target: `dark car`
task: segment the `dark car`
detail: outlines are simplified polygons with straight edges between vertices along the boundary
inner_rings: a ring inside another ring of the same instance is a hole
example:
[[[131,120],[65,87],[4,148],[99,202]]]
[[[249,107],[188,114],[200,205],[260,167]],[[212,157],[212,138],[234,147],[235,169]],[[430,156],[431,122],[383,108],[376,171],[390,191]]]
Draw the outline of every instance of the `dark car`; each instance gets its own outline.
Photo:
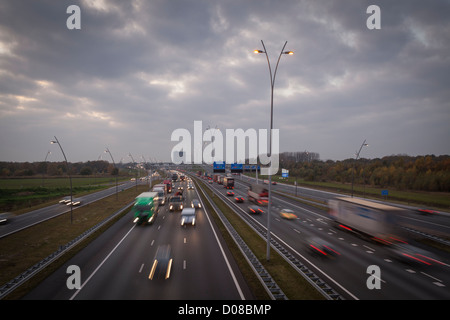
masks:
[[[232,191],[227,191],[227,196],[234,196],[234,192]]]
[[[181,196],[172,196],[169,201],[169,210],[171,211],[182,210],[184,206],[183,205],[183,197]]]
[[[201,208],[201,204],[199,200],[197,199],[193,199],[191,202],[191,207],[195,209],[200,208]]]
[[[172,257],[170,245],[162,245],[158,247],[154,260],[151,271],[149,275],[149,279],[152,280],[155,278],[164,279],[168,279],[170,276],[173,259]]]
[[[437,214],[437,211],[429,209],[419,209],[418,208],[417,213],[424,215],[433,215]]]
[[[336,250],[332,249],[331,244],[319,237],[311,237],[306,239],[308,247],[311,253],[320,257],[325,258],[329,258],[333,259],[340,255]]]
[[[235,201],[238,203],[243,203],[244,202],[244,198],[239,196],[237,197],[235,197]]]
[[[396,243],[390,247],[391,255],[394,259],[409,265],[422,266],[443,265],[444,263],[438,260],[440,259],[432,253],[424,249],[418,247],[414,245],[406,243]]]
[[[254,214],[260,214],[264,212],[260,207],[256,205],[253,205],[248,207],[249,213]]]

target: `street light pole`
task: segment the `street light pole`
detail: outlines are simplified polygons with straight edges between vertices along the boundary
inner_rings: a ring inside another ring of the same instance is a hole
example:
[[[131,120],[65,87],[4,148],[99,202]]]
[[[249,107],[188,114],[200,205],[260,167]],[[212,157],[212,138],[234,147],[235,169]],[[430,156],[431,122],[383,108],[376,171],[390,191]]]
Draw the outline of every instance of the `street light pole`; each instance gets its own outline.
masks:
[[[136,162],[135,161],[132,155],[131,154],[130,152],[129,155],[131,158],[133,162],[133,164],[135,167],[136,173],[136,177],[135,179],[136,191],[138,187],[137,185],[138,175],[138,171],[137,173],[138,168],[136,167],[138,167]]]
[[[118,177],[118,170],[116,166],[112,155],[108,148],[108,146],[105,151],[105,153],[109,153],[113,163],[115,169],[117,170],[116,175],[116,200],[118,200],[118,179],[117,181]]]
[[[354,180],[354,174],[356,162],[359,157],[361,151],[363,147],[364,146],[368,146],[368,143],[367,145],[366,140],[364,140],[359,150],[355,155],[356,156],[354,161],[353,163],[352,178],[352,182],[351,197],[353,197],[354,189],[353,190]]]
[[[70,173],[70,171],[67,159],[63,149],[56,136],[54,136],[55,140],[50,141],[51,144],[58,144],[64,157],[66,165],[69,178],[70,182],[70,217],[71,225],[73,222],[73,198],[72,179]]]
[[[44,162],[44,166],[46,171],[42,173],[42,187],[44,187],[44,181],[45,173],[47,172],[47,168],[46,164],[48,156],[52,153],[51,152],[49,149],[48,151],[45,158]]]
[[[270,159],[272,152],[272,141],[273,119],[273,100],[275,80],[278,67],[281,57],[284,54],[292,55],[294,51],[284,51],[287,44],[287,40],[285,43],[279,55],[273,75],[272,76],[272,71],[270,61],[263,40],[261,40],[262,45],[264,50],[254,50],[254,53],[258,54],[259,53],[265,53],[268,65],[270,78],[271,88],[271,104],[270,121],[269,144],[269,152],[268,156]],[[268,202],[267,231],[267,239],[266,260],[270,262],[270,224],[271,204],[271,200],[272,192],[271,194],[272,176],[271,167],[269,167],[269,186],[268,190],[269,196]],[[256,171],[259,170],[257,166]]]

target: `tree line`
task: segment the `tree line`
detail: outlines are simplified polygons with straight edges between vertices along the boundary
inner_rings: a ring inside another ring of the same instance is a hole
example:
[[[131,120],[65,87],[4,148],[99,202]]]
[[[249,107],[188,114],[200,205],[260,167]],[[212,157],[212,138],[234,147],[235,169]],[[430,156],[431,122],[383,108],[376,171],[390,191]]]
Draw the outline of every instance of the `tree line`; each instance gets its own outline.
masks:
[[[68,163],[68,167],[64,161],[60,162],[0,162],[0,173],[1,177],[31,177],[35,175],[60,176],[67,175],[69,169],[70,175],[81,175],[85,176],[92,175],[118,175],[118,171],[121,174],[127,170],[119,170],[121,169],[135,167],[133,164],[118,164],[117,167],[107,161],[101,160],[96,161],[92,161],[72,163]]]
[[[317,154],[314,160],[301,161],[297,161],[296,158],[302,158],[298,155],[293,157],[291,153],[280,153],[280,168],[289,169],[289,177],[296,177],[309,181],[351,183],[353,178],[355,184],[365,185],[385,188],[389,187],[401,190],[435,191],[450,192],[450,155],[437,156],[433,155],[419,156],[396,155],[388,156],[382,158],[370,159],[361,158],[357,160],[353,159],[348,159],[340,161],[329,160],[325,161],[318,160]],[[281,169],[279,173],[281,176]]]

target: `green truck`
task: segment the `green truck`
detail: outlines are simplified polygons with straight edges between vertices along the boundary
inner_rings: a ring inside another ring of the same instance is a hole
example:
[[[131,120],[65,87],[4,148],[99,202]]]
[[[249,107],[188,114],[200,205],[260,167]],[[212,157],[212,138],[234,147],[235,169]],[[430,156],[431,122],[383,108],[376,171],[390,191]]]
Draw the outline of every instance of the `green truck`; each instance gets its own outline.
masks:
[[[156,192],[145,192],[137,196],[134,204],[132,210],[134,217],[133,222],[137,224],[153,224],[157,216],[159,208],[158,193]]]

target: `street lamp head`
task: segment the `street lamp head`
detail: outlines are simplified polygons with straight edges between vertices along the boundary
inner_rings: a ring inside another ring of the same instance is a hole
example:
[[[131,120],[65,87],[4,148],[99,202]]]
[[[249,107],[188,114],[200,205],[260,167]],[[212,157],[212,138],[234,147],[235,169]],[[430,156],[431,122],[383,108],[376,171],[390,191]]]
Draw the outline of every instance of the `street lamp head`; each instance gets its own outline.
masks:
[[[265,51],[259,50],[255,50],[253,51],[255,54],[264,53],[265,53]]]
[[[57,142],[58,141],[51,140],[50,143],[52,144],[56,144]]]
[[[295,53],[292,51],[286,51],[284,52],[283,53],[283,54],[292,55]]]

